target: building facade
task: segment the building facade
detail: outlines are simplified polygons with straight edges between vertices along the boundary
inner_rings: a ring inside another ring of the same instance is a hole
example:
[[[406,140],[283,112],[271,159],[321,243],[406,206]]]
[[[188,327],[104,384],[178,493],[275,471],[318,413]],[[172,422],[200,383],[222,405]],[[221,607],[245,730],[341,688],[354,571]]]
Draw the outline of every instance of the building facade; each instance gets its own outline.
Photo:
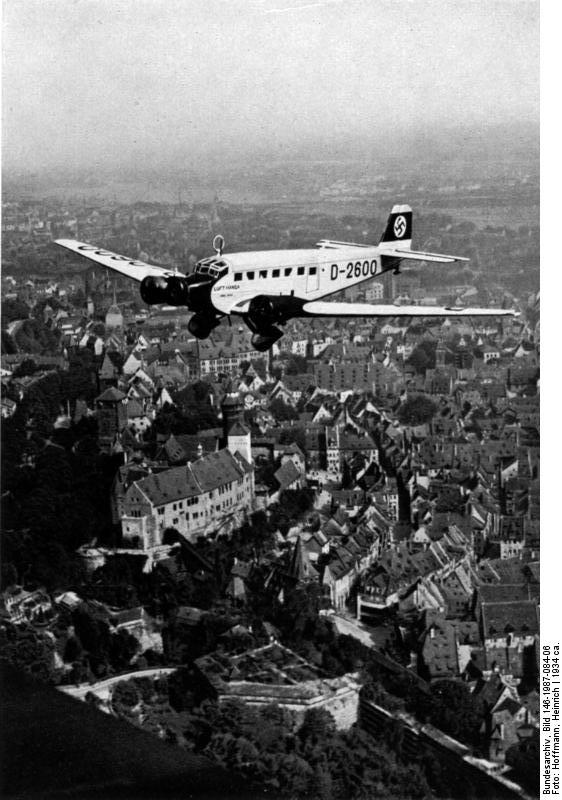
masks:
[[[254,496],[254,476],[252,467],[238,451],[234,455],[229,449],[224,448],[185,465],[147,476],[133,483],[128,489],[123,500],[121,522],[123,538],[128,546],[149,552],[163,543],[163,534],[166,529],[173,528],[191,542],[200,537],[223,531],[227,532],[242,523],[245,513],[253,508]]]

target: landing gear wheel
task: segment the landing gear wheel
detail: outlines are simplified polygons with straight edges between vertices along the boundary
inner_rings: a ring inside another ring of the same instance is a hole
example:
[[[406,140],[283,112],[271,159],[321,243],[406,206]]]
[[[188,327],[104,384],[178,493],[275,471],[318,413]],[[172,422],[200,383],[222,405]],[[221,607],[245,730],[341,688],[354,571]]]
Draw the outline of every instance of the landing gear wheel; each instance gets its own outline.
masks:
[[[192,317],[187,326],[190,333],[198,339],[204,339],[208,337],[213,329],[219,323],[205,315],[201,314],[197,314]]]
[[[274,343],[280,339],[283,334],[279,329],[273,327],[264,333],[254,333],[251,340],[252,341],[252,345],[258,352],[264,352],[271,348]]]

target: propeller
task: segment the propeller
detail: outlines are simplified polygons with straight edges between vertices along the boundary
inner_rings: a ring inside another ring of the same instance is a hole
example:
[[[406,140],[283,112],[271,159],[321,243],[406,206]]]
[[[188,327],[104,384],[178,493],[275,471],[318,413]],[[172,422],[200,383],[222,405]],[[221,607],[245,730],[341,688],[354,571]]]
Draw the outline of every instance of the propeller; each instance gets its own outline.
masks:
[[[216,235],[213,240],[213,247],[216,251],[217,255],[222,256],[222,254],[225,242],[223,235]]]

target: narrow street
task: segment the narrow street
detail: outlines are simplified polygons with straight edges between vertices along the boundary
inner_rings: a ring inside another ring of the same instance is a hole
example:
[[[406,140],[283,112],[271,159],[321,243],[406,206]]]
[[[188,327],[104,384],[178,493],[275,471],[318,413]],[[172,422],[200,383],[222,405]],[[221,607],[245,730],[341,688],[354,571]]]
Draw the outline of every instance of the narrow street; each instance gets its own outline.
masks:
[[[337,612],[330,616],[339,634],[352,636],[365,645],[372,648],[375,646],[372,637],[370,629],[362,623],[357,620],[348,612]]]

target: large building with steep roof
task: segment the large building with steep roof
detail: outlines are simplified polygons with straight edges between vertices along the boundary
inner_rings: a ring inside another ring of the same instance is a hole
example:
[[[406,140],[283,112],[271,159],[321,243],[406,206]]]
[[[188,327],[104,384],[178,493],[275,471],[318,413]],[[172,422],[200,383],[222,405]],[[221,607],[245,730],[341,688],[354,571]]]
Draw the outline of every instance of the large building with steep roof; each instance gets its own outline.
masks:
[[[157,473],[152,473],[131,484],[123,497],[121,521],[123,538],[133,547],[148,551],[162,544],[164,531],[169,528],[174,528],[188,540],[194,541],[199,537],[223,531],[229,531],[241,524],[245,512],[252,508],[254,496],[254,478],[252,466],[238,453],[233,454],[229,449],[223,449],[208,454],[195,461]]]
[[[485,649],[487,668],[511,675],[521,679],[535,663],[531,653],[536,646],[539,629],[538,607],[535,600],[510,600],[502,602],[482,602],[480,606],[480,627]]]

